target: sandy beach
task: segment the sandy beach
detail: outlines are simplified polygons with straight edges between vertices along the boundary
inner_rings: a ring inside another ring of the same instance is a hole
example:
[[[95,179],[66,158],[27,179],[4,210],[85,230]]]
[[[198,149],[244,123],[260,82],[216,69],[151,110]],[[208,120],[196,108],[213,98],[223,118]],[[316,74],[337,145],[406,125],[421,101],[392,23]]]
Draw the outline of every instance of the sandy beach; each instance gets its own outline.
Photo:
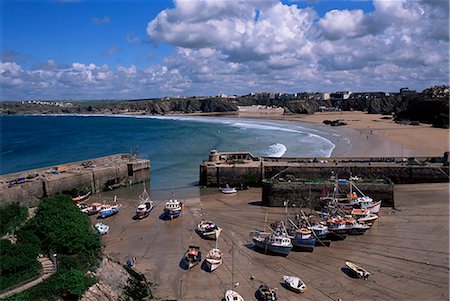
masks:
[[[111,227],[109,233],[102,238],[105,246],[104,252],[124,263],[127,258],[137,257],[136,269],[144,273],[149,281],[153,282],[154,300],[221,300],[225,290],[231,287],[232,271],[234,266],[233,281],[239,283],[237,290],[248,300],[254,300],[254,294],[261,283],[266,283],[273,287],[277,287],[280,300],[382,300],[449,300],[448,208],[448,184],[397,185],[395,189],[397,210],[382,208],[379,219],[364,236],[352,236],[342,241],[332,242],[331,247],[316,247],[313,253],[291,252],[286,258],[262,254],[254,248],[249,235],[251,230],[263,228],[264,218],[268,212],[268,223],[284,218],[284,208],[270,208],[260,206],[261,189],[255,188],[232,195],[223,195],[213,188],[203,189],[200,197],[187,200],[182,217],[171,221],[164,221],[160,217],[165,202],[160,202],[148,218],[138,221],[132,219],[137,203],[137,198],[119,200],[125,205],[120,213],[103,221]],[[180,267],[180,261],[188,246],[192,244],[200,246],[204,256],[215,245],[214,241],[202,239],[193,231],[201,219],[202,208],[206,218],[213,220],[223,228],[218,244],[225,256],[223,265],[211,274],[198,265],[187,272]],[[282,276],[288,274],[301,276],[309,288],[301,297],[280,286]],[[347,259],[357,263],[368,269],[372,274],[368,281],[351,278],[342,271]]]
[[[340,153],[338,149],[333,155],[342,156],[437,156],[441,156],[444,152],[449,150],[449,139],[450,129],[433,128],[431,125],[421,124],[417,126],[400,124],[394,122],[392,118],[384,119],[387,117],[392,117],[379,114],[368,114],[364,112],[356,111],[351,112],[317,112],[311,115],[299,115],[291,116],[287,115],[271,116],[266,118],[275,119],[297,121],[305,122],[322,125],[324,120],[341,120],[348,124],[334,129],[344,132],[349,137],[353,146],[348,153]],[[257,118],[265,118],[262,114]]]

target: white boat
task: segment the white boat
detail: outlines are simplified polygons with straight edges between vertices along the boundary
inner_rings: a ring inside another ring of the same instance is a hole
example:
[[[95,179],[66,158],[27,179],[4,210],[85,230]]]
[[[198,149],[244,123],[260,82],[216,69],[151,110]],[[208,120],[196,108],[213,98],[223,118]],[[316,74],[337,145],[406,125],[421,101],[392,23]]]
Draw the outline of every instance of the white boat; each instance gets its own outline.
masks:
[[[346,220],[347,225],[350,225],[351,227],[349,234],[356,235],[361,235],[365,233],[371,227],[363,223],[359,223],[355,218],[351,217]]]
[[[221,230],[216,224],[211,221],[204,220],[199,224],[198,225],[196,230],[198,234],[204,238],[209,238],[216,239],[217,236],[216,233]]]
[[[104,206],[103,204],[99,203],[92,203],[90,206],[85,204],[78,204],[77,206],[80,210],[80,211],[89,215],[93,215],[98,213]]]
[[[233,290],[230,289],[225,292],[225,296],[224,297],[226,301],[244,301],[244,299],[240,294]]]
[[[108,233],[109,229],[109,226],[100,222],[95,224],[95,228],[97,229],[99,233],[103,235]]]
[[[227,194],[232,194],[237,193],[237,192],[236,188],[232,187],[230,187],[227,183],[225,188],[219,188],[222,193]]]
[[[286,286],[291,290],[298,293],[302,293],[307,289],[306,285],[299,277],[291,276],[283,276],[283,280]]]
[[[371,213],[367,215],[356,220],[360,223],[369,224],[370,224],[374,222],[378,219],[378,215]]]
[[[211,272],[218,268],[222,263],[223,261],[223,257],[222,259],[223,253],[217,248],[212,248],[208,253],[206,257],[205,262],[207,269]]]
[[[280,222],[275,230],[271,230],[273,233],[265,233],[257,231],[252,232],[251,234],[253,242],[257,248],[261,249],[265,253],[273,253],[285,256],[287,256],[293,247],[293,245],[285,227],[283,222]]]
[[[370,275],[370,273],[366,270],[360,266],[348,261],[346,261],[346,265],[352,273],[354,275],[359,278],[363,278],[365,281]]]
[[[172,219],[181,215],[183,206],[183,204],[179,201],[173,198],[166,202],[164,210],[165,215]]]
[[[153,202],[150,198],[144,184],[144,189],[143,193],[139,196],[140,202],[136,211],[136,217],[140,219],[147,217],[153,208]]]
[[[381,206],[381,201],[377,201],[379,202],[374,202],[360,203],[361,208],[363,208],[368,209],[371,213],[378,214],[380,210]]]

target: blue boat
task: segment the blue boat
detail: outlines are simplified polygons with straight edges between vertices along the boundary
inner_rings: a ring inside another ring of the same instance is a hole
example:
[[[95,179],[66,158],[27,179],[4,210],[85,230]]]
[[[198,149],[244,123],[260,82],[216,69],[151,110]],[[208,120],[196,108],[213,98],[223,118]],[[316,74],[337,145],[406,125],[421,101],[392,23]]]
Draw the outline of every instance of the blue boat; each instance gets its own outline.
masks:
[[[105,205],[100,211],[100,215],[102,218],[106,218],[113,215],[118,213],[120,208],[123,205]]]
[[[257,231],[253,232],[252,239],[255,246],[260,249],[265,253],[271,253],[280,255],[287,256],[293,247],[293,245],[284,226],[282,221],[279,226],[271,233],[264,233]]]
[[[302,250],[304,251],[313,252],[315,244],[316,244],[316,238],[313,234],[311,230],[303,228],[295,231],[293,237],[292,242],[294,249]]]
[[[177,217],[181,215],[182,211],[182,207],[183,207],[181,202],[177,200],[172,198],[166,204],[164,210],[165,215],[169,218],[172,219]]]

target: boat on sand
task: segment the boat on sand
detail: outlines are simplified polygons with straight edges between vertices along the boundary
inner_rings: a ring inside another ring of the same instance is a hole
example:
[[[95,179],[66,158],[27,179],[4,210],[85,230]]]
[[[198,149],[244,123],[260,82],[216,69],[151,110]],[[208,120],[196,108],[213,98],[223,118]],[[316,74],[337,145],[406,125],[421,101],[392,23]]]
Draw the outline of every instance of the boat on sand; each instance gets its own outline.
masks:
[[[360,266],[349,261],[346,261],[346,267],[350,270],[352,274],[358,278],[363,278],[365,281],[370,275],[370,273],[366,270]]]
[[[75,202],[79,202],[88,200],[91,193],[91,191],[90,191],[84,195],[72,198],[73,201]]]
[[[189,269],[198,264],[201,260],[201,254],[200,247],[196,246],[189,246],[189,247],[183,258],[184,263],[185,263],[187,268]]]
[[[139,220],[140,219],[147,217],[153,208],[153,201],[151,200],[147,191],[144,183],[144,189],[143,193],[139,196],[140,202],[136,211],[136,216]]]
[[[302,293],[307,289],[306,285],[299,277],[291,276],[283,276],[283,281],[286,287],[291,290],[298,293]]]
[[[277,300],[277,296],[275,290],[268,287],[268,285],[264,284],[263,284],[258,288],[257,295],[256,293],[258,300],[265,301],[272,301]]]
[[[219,188],[222,193],[227,194],[232,194],[237,193],[237,192],[236,188],[232,187],[230,187],[227,183],[225,188]]]
[[[230,289],[225,292],[225,298],[224,296],[225,301],[244,301],[244,299],[240,294],[233,290]]]
[[[109,230],[109,226],[100,222],[95,224],[95,227],[100,234],[102,235],[107,234]]]

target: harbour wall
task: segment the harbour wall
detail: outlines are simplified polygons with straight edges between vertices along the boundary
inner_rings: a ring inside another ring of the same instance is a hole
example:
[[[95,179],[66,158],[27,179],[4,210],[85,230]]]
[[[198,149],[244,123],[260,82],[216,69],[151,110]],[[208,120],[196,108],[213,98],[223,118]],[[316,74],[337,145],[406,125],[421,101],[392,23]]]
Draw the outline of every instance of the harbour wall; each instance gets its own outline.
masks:
[[[356,175],[366,180],[374,180],[387,178],[396,184],[409,184],[422,183],[445,182],[449,182],[449,167],[441,165],[428,166],[400,165],[395,164],[391,165],[362,164],[346,165],[337,164],[333,165],[314,165],[282,164],[278,165],[273,163],[268,164],[263,163],[254,165],[238,164],[216,166],[209,166],[203,163],[200,167],[200,182],[201,186],[212,187],[224,186],[226,184],[233,186],[238,186],[242,183],[252,186],[261,186],[262,180],[288,174],[300,179],[317,179],[324,180],[329,179],[331,175],[335,174],[342,178],[348,178],[352,175]]]
[[[222,187],[227,184],[231,186],[238,187],[242,184],[250,186],[262,186],[262,201],[264,205],[273,206],[283,206],[285,198],[304,206],[309,196],[316,199],[322,195],[323,187],[323,182],[329,180],[331,177],[345,179],[356,176],[363,191],[375,199],[383,199],[383,206],[394,206],[394,195],[393,184],[406,184],[444,182],[449,182],[448,152],[441,157],[404,158],[400,157],[356,158],[289,158],[255,157],[247,152],[219,152],[215,150],[211,150],[207,161],[202,162],[200,166],[200,185],[207,187]],[[307,184],[313,180],[322,184]]]
[[[150,180],[150,160],[137,158],[127,154],[117,154],[104,157],[76,162],[66,163],[61,165],[30,170],[4,175],[0,175],[0,204],[17,202],[27,206],[34,206],[38,204],[40,198],[60,193],[65,193],[74,196],[85,194],[89,191],[93,193],[98,193],[104,191],[112,190],[119,187],[128,186]]]

